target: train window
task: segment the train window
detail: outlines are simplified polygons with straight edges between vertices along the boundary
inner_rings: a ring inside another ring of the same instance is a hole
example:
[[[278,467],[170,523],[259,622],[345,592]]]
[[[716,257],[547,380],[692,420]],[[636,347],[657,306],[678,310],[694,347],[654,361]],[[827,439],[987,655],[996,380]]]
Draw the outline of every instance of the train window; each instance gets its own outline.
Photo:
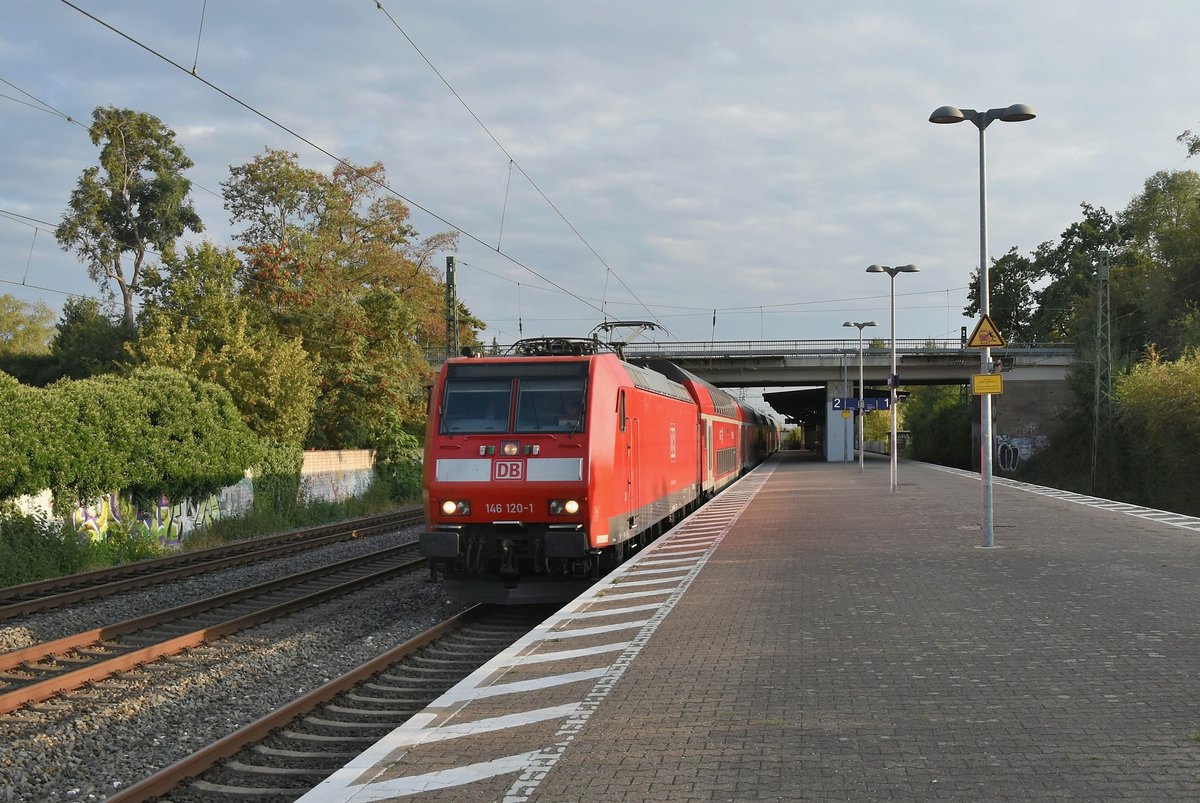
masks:
[[[505,432],[509,430],[512,384],[511,379],[488,379],[480,380],[447,378],[441,424],[441,433],[448,434]]]
[[[581,378],[526,377],[519,380],[515,431],[520,433],[543,432],[578,432],[584,429],[584,416],[585,380]]]

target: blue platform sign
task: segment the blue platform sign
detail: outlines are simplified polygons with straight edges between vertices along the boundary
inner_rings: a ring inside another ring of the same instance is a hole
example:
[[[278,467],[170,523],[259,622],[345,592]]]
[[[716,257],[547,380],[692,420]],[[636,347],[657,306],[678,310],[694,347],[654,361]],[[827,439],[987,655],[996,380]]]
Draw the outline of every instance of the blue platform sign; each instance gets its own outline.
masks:
[[[853,410],[859,409],[859,399],[856,397],[834,397],[832,400],[832,407],[834,411]],[[889,410],[890,399],[887,397],[869,397],[862,400],[864,411]]]

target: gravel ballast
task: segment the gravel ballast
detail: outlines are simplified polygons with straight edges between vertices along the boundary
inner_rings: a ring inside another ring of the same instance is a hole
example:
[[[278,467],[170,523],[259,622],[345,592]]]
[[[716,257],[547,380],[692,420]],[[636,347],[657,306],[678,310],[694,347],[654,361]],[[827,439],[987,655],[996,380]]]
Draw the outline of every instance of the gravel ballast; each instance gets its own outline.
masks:
[[[272,711],[461,610],[465,606],[447,600],[440,585],[429,583],[425,572],[416,572],[250,630],[218,642],[113,678],[83,694],[63,696],[0,717],[0,802],[101,800]],[[0,653],[93,628],[412,540],[413,532],[358,540],[93,602],[81,608],[54,611],[0,624]]]

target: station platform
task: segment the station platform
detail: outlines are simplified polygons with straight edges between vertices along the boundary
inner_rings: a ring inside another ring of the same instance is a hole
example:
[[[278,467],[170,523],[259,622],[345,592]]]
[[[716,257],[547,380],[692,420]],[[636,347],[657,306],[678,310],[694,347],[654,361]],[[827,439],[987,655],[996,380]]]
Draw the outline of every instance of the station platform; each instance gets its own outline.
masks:
[[[446,801],[1073,800],[1200,800],[1200,520],[999,480],[994,484],[995,548],[981,549],[979,476],[901,461],[897,494],[890,493],[887,459],[834,465],[786,451],[756,469],[627,564],[301,799],[307,803],[401,800]]]

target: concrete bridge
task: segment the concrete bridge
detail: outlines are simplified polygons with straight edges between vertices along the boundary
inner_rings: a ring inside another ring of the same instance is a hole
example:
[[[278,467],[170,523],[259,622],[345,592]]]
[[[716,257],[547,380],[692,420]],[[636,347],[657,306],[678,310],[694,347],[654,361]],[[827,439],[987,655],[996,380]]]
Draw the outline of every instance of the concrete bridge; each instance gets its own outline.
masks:
[[[793,388],[764,394],[764,399],[791,422],[802,423],[820,442],[827,460],[832,462],[854,460],[854,417],[837,408],[835,398],[858,398],[859,354],[857,338],[842,340],[802,341],[741,341],[666,343],[633,343],[624,348],[627,358],[667,358],[721,387]],[[1063,406],[1075,402],[1065,380],[1076,359],[1074,348],[1064,344],[1011,344],[1004,349],[992,348],[992,356],[1003,374],[1004,392],[992,399],[997,474],[1013,473],[1021,461],[1044,446],[1053,419]],[[964,348],[961,341],[896,340],[897,370],[901,386],[930,385],[970,385],[972,376],[981,373],[980,349]],[[862,364],[866,398],[888,397],[886,383],[891,370],[891,346],[876,339],[870,346],[864,340]],[[978,415],[977,411],[973,447],[978,452]]]

